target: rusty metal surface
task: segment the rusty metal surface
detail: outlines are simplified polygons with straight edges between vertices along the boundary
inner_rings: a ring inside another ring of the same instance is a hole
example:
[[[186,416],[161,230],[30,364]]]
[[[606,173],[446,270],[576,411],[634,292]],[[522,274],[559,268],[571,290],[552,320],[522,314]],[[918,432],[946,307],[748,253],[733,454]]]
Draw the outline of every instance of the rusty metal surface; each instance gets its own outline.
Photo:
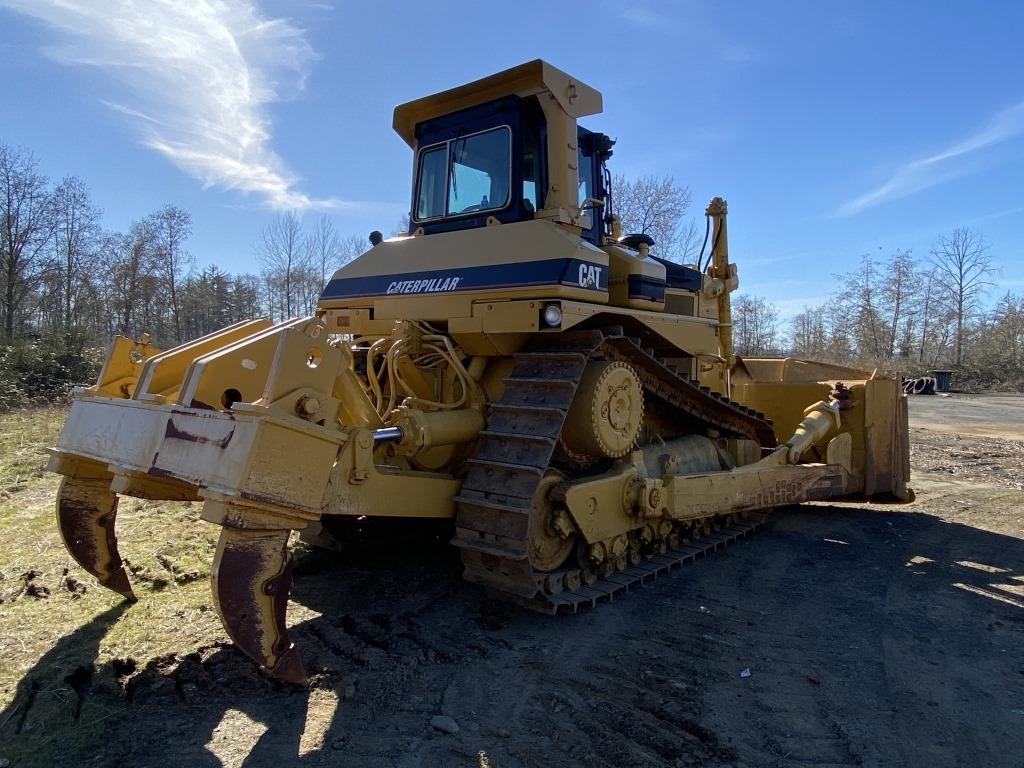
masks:
[[[131,601],[136,600],[118,551],[115,530],[117,506],[117,496],[109,488],[109,484],[106,480],[65,477],[61,483],[57,499],[56,512],[59,531],[66,548],[75,560],[104,586],[122,595]]]
[[[248,455],[261,420],[255,415],[229,413],[95,396],[75,398],[52,455],[71,460],[87,460],[104,467],[114,465],[126,473],[143,474],[162,479],[171,478],[195,486],[207,485],[242,462]]]
[[[174,415],[168,419],[165,429],[165,439],[175,439],[198,444],[209,444],[221,449],[226,448],[234,434],[235,430],[233,425],[234,419],[233,414],[225,414],[219,417],[232,424],[229,430],[224,434],[215,437],[203,434],[195,434],[180,426],[175,421]]]
[[[287,605],[292,582],[292,563],[287,548],[289,530],[246,530],[224,527],[219,538],[212,576],[212,587],[215,604],[224,628],[237,647],[280,680],[305,685],[306,676],[299,656],[287,633],[286,618]]]

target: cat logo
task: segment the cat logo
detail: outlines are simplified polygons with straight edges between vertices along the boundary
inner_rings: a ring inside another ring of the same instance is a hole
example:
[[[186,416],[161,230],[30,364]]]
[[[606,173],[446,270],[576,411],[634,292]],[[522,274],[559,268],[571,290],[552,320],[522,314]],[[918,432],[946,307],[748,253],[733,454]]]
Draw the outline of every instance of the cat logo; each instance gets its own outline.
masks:
[[[398,281],[390,283],[386,290],[386,294],[423,293],[455,291],[462,277],[449,277],[447,278],[440,278]]]
[[[581,287],[598,290],[601,290],[601,277],[602,267],[589,264],[581,264],[579,268],[579,284]]]

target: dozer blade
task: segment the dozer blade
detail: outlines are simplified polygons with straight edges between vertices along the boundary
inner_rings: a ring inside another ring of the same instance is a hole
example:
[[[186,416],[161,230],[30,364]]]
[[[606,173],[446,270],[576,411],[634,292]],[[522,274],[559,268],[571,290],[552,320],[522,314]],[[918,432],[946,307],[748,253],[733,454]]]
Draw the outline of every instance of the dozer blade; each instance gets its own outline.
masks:
[[[212,586],[215,603],[225,630],[238,647],[277,678],[287,682],[305,684],[307,680],[299,655],[288,637],[285,619],[292,578],[292,564],[287,548],[289,530],[255,530],[224,527],[220,535],[213,569]]]
[[[116,592],[133,602],[137,599],[132,589],[117,548],[115,526],[118,498],[109,488],[109,482],[105,480],[66,477],[61,482],[56,508],[59,531],[65,546],[75,561],[96,578],[100,584]]]

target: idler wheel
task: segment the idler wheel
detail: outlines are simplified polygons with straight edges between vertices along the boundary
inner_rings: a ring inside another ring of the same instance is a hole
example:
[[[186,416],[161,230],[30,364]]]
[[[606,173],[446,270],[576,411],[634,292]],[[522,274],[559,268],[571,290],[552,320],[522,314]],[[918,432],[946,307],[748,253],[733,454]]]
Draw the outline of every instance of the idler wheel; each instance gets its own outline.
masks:
[[[528,546],[529,562],[535,570],[543,572],[555,570],[564,563],[574,548],[577,538],[577,531],[567,512],[550,498],[550,491],[565,479],[561,473],[549,471],[539,484],[532,503],[528,523]]]
[[[570,457],[618,458],[627,454],[634,446],[642,425],[644,408],[642,387],[636,372],[629,364],[618,361],[592,361],[587,366],[569,411],[561,436],[564,450]]]

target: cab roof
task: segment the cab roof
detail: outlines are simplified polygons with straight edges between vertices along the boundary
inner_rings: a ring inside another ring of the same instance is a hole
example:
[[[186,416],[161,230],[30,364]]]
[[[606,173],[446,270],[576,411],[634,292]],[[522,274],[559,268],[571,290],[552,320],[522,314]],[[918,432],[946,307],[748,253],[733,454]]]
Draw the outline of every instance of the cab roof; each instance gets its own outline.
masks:
[[[526,97],[549,91],[569,117],[577,118],[602,112],[602,96],[596,90],[539,58],[478,80],[397,106],[394,111],[393,128],[411,148],[416,146],[415,128],[418,123],[508,95]]]

